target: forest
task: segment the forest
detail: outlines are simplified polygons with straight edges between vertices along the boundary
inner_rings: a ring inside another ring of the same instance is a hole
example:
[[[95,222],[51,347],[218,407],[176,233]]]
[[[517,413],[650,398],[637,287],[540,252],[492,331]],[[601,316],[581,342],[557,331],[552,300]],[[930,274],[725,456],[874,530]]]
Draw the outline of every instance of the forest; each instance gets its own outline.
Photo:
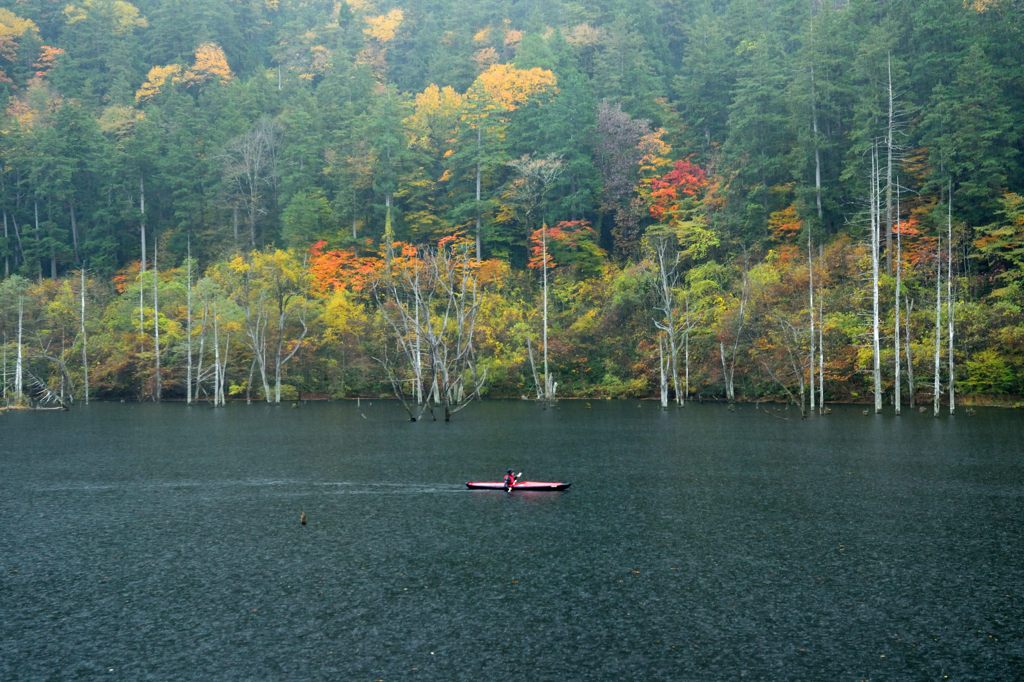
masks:
[[[0,329],[3,405],[63,406],[93,400],[268,401],[396,396],[414,420],[437,410],[448,418],[475,398],[652,398],[666,406],[691,400],[784,401],[806,413],[853,401],[882,410],[955,411],[960,404],[1017,404],[1024,395],[1024,83],[1024,5],[1018,0],[404,0],[0,0],[0,261]]]

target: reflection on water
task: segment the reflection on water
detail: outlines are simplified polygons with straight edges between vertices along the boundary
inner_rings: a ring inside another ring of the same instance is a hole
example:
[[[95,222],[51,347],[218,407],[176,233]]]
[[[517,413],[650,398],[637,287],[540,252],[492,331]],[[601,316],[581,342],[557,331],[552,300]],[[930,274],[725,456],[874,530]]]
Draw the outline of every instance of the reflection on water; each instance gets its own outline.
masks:
[[[485,660],[488,679],[861,679],[1014,679],[1024,667],[1024,569],[1020,560],[1024,487],[1019,413],[991,410],[954,418],[864,416],[854,407],[804,421],[782,411],[695,405],[665,413],[649,402],[563,403],[548,411],[523,401],[476,404],[449,423],[408,424],[398,406],[377,401],[284,408],[233,405],[224,410],[174,405],[94,405],[64,413],[19,413],[0,416],[0,680],[109,676],[120,679],[478,679]],[[466,490],[464,481],[496,479],[510,466],[534,479],[574,481],[565,493]]]

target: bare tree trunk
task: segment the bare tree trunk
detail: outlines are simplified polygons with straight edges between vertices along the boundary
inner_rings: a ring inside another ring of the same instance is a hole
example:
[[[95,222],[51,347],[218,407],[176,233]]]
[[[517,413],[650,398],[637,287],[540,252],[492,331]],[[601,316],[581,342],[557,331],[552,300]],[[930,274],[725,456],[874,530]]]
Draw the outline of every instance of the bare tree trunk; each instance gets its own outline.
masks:
[[[897,240],[894,318],[894,408],[896,416],[901,414],[901,356],[900,351],[901,323],[900,314],[901,310],[902,260],[901,233],[901,222],[899,210],[899,194],[897,190],[896,203],[896,226]]]
[[[731,403],[735,402],[734,374],[735,368],[735,356],[733,356],[727,366],[724,343],[720,340],[720,354],[723,368],[725,389],[727,401]]]
[[[529,336],[527,336],[526,341],[529,360],[538,401],[543,399],[543,387],[538,375],[531,344]]]
[[[893,216],[893,182],[893,153],[894,145],[893,141],[894,129],[894,101],[892,83],[891,54],[887,56],[888,90],[888,111],[886,141],[887,160],[886,175],[886,263],[887,273],[892,273],[892,238]]]
[[[676,249],[675,241],[664,237],[655,238],[654,249],[658,267],[658,309],[662,316],[661,320],[655,320],[655,326],[667,336],[667,351],[666,362],[677,404],[684,405],[684,397],[679,389],[678,376],[679,332],[676,315],[674,287],[678,279],[679,258],[677,254],[673,257],[669,254]]]
[[[684,388],[682,404],[685,406],[685,402],[689,395],[689,378],[690,370],[689,335],[692,328],[690,320],[689,308],[688,304],[689,296],[688,291],[686,297],[684,298],[685,314],[684,347]]]
[[[542,271],[543,295],[542,308],[543,328],[542,332],[543,354],[544,396],[547,401],[554,400],[554,384],[549,372],[548,351],[548,279],[547,274],[548,266],[546,246],[546,221],[542,225]]]
[[[745,320],[744,316],[746,303],[749,293],[748,289],[749,285],[747,273],[745,264],[743,276],[740,305],[738,313],[738,322],[735,337],[733,341],[730,359],[727,364],[724,342],[720,339],[720,356],[723,369],[723,377],[727,400],[732,404],[735,400],[734,377],[738,349]]]
[[[18,302],[17,350],[15,369],[14,390],[16,404],[21,404],[24,402],[23,389],[23,323],[24,310],[23,297],[19,295]]]
[[[815,315],[814,292],[814,282],[812,240],[810,226],[808,226],[808,234],[807,247],[808,251],[809,299],[809,362],[808,366],[810,411],[813,412],[816,407],[814,358],[815,360]]]
[[[263,338],[259,349],[256,354],[256,359],[263,388],[265,401],[270,404],[273,400],[273,396],[271,392],[270,387],[267,370],[267,351],[265,343],[265,338]],[[265,329],[266,321],[263,321],[264,329],[260,336],[265,336]]]
[[[953,296],[953,240],[951,214],[952,200],[951,180],[948,187],[947,220],[947,313],[948,335],[948,376],[949,410],[950,415],[955,414],[955,383],[954,350],[954,324],[955,302]]]
[[[352,220],[351,225],[352,239],[354,244],[357,243],[358,233],[358,220],[355,208],[354,208],[357,204],[357,198],[356,183],[351,183],[351,205],[353,206],[352,213]]]
[[[873,303],[872,322],[873,363],[872,370],[874,393],[874,410],[876,414],[882,411],[882,397],[880,353],[879,302],[879,256],[880,240],[879,235],[881,219],[880,212],[880,194],[878,190],[880,171],[878,159],[877,146],[873,146],[872,153],[871,196],[871,221],[872,277],[872,299]]]
[[[477,135],[477,148],[476,165],[475,188],[475,208],[476,212],[475,221],[476,257],[478,263],[482,258],[481,209],[482,170],[481,166],[482,144],[482,124],[478,120]]]
[[[819,295],[818,336],[818,359],[819,375],[818,379],[819,401],[818,400],[819,409],[822,413],[825,411],[824,390],[824,360],[823,327],[823,301]]]
[[[386,209],[384,235],[385,244],[393,244],[395,238],[392,221],[392,195],[390,192],[385,195],[385,203]]]
[[[194,388],[192,395],[197,402],[202,391],[201,387],[203,379],[203,363],[205,348],[205,342],[209,309],[209,305],[204,305],[202,319],[200,326],[201,330],[199,341],[199,346],[196,358]]]
[[[140,192],[139,201],[140,223],[140,249],[139,294],[139,323],[140,337],[145,335],[144,312],[144,305],[143,280],[142,276],[146,270],[146,265],[148,254],[146,240],[145,204],[144,179],[140,176]]]
[[[415,305],[414,310],[414,345],[413,349],[414,355],[413,369],[415,382],[415,398],[417,405],[422,405],[424,398],[422,389],[423,379],[423,369],[421,341],[421,329],[420,316],[421,312],[420,279],[420,273],[419,268],[416,268],[414,276]]]
[[[814,71],[812,66],[811,70],[812,120],[812,127],[814,142],[815,172],[815,193],[817,214],[819,223],[823,223],[822,191],[820,149],[818,141],[818,122],[816,102],[816,93],[814,83]]]
[[[914,378],[912,353],[911,344],[911,318],[913,302],[909,297],[905,296],[904,299],[906,309],[905,332],[905,348],[907,363],[907,375],[909,399],[909,406],[914,408],[916,400],[916,390]]]
[[[154,239],[153,272],[153,301],[155,365],[155,385],[154,398],[156,402],[160,402],[162,397],[161,355],[160,340],[159,317],[159,302],[158,283],[159,279],[158,268],[158,248]]]
[[[933,403],[933,416],[938,416],[940,409],[940,399],[941,387],[940,383],[941,311],[941,290],[942,272],[941,237],[937,240],[936,263],[936,284],[935,307],[934,358]]]
[[[20,255],[20,260],[23,264],[25,260],[25,253],[20,230],[16,218],[12,213],[11,217],[11,221],[18,247],[18,252]],[[15,266],[18,262],[18,259],[15,260]]]
[[[220,362],[219,379],[218,396],[220,405],[222,407],[226,406],[225,392],[226,378],[226,369],[228,362],[230,346],[230,334],[226,334],[225,339],[224,350],[223,357]]]
[[[85,405],[89,405],[89,383],[88,360],[87,347],[88,343],[86,327],[86,288],[85,269],[83,266],[80,272],[80,331],[82,343],[82,362],[84,394],[84,401]]]
[[[140,191],[139,202],[140,224],[140,252],[141,256],[140,263],[140,273],[144,273],[146,269],[146,261],[148,254],[146,240],[145,202],[144,179],[140,176]]]
[[[38,201],[33,201],[34,209],[34,230],[37,244],[42,242],[39,224]],[[42,259],[38,257],[39,254],[37,253],[37,278],[41,283],[43,276],[42,263]]]
[[[191,406],[193,394],[192,378],[193,374],[192,333],[192,300],[191,259],[190,236],[187,241],[186,272],[186,291],[187,295],[186,310],[187,317],[186,336],[186,347],[187,353],[186,362],[187,366],[186,379],[186,404]]]
[[[224,155],[225,168],[227,179],[235,184],[236,191],[235,198],[244,201],[249,234],[250,249],[256,250],[257,219],[260,213],[263,200],[262,185],[266,184],[275,189],[276,166],[276,154],[279,130],[276,124],[269,118],[265,116],[259,119],[250,131],[232,141],[228,146]]]
[[[73,199],[69,202],[69,213],[72,237],[73,245],[73,251],[76,264],[81,264],[80,250],[79,245],[79,238],[76,215],[74,202]]]
[[[292,348],[286,355],[283,351],[284,347],[284,332],[287,310],[283,307],[279,311],[278,330],[278,341],[275,358],[275,385],[274,402],[279,404],[281,401],[281,389],[283,370],[283,366],[291,360],[300,348],[304,339],[308,332],[308,328],[305,322],[304,316],[300,315],[299,320],[303,328],[303,330],[298,339],[296,339]]]
[[[258,204],[260,197],[255,184],[251,191],[248,203],[248,212],[247,219],[250,241],[249,249],[256,250],[256,224],[258,208]]]
[[[246,385],[246,404],[250,405],[252,401],[252,397],[251,392],[253,375],[256,367],[257,362],[255,358],[254,358],[250,365],[250,370]]]
[[[218,406],[223,384],[221,360],[220,357],[219,328],[217,316],[216,306],[214,306],[212,312],[214,338],[213,336],[214,354],[214,386],[213,395],[214,407]]]
[[[412,264],[424,272],[416,278],[407,270],[403,273],[384,273],[374,284],[374,295],[401,358],[397,364],[390,358],[385,345],[383,356],[377,359],[385,369],[396,397],[413,421],[418,421],[428,409],[433,417],[433,404],[441,406],[446,421],[480,394],[487,373],[477,373],[473,340],[476,317],[480,306],[471,245],[422,250],[422,256]],[[415,395],[415,389],[407,388],[406,372],[416,366],[419,349],[418,341],[425,345],[430,375],[430,388],[422,404],[412,405],[406,396]],[[467,391],[466,382],[472,382],[472,391]],[[533,368],[532,349],[529,358]],[[412,308],[418,308],[419,316]]]
[[[666,369],[665,344],[665,338],[663,334],[658,336],[659,364],[659,377],[660,403],[662,408],[668,408],[668,379]]]
[[[9,252],[5,252],[4,261],[4,279],[9,278],[11,269],[10,255]],[[3,210],[3,221],[4,239],[6,245],[9,239],[8,224],[8,219],[6,210]]]

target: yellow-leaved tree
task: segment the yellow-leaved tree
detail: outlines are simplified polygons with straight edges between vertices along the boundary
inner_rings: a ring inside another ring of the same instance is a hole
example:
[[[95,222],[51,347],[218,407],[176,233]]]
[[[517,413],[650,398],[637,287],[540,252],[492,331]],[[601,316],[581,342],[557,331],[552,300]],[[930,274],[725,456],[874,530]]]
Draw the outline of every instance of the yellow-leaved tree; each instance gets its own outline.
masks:
[[[247,344],[252,353],[261,379],[264,399],[268,402],[280,403],[282,394],[283,368],[299,351],[308,332],[307,319],[312,313],[313,304],[309,293],[309,276],[300,259],[293,253],[279,249],[270,251],[253,251],[245,256],[240,255],[217,269],[214,274],[219,284],[244,313],[244,330]],[[270,380],[273,375],[273,388]]]
[[[117,35],[123,35],[137,28],[144,28],[148,26],[147,21],[133,4],[124,0],[82,0],[76,4],[69,4],[64,7],[64,14],[68,25],[73,25],[87,20],[92,14],[100,12],[106,17],[111,30]]]
[[[542,95],[557,92],[557,78],[551,70],[539,68],[521,69],[509,64],[492,64],[476,78],[465,94],[461,120],[463,133],[471,136],[469,153],[457,153],[450,156],[453,163],[466,160],[469,156],[475,166],[475,230],[476,256],[478,261],[482,259],[482,206],[481,201],[484,166],[495,167],[503,164],[503,159],[492,158],[487,153],[487,141],[503,139],[509,119],[509,114],[533,99]]]
[[[146,80],[135,93],[135,98],[136,102],[140,102],[150,99],[159,93],[168,80],[173,80],[179,77],[183,70],[180,64],[170,64],[163,66],[154,66],[148,72]]]
[[[135,94],[136,102],[143,102],[159,94],[167,83],[178,84],[188,87],[198,87],[212,81],[225,83],[234,78],[223,49],[215,43],[205,41],[195,49],[193,65],[187,69],[177,63],[152,67],[147,75],[147,79]]]
[[[382,15],[365,18],[367,26],[364,30],[364,34],[382,43],[386,43],[393,40],[404,19],[404,13],[400,8],[395,8]]]
[[[224,52],[220,46],[212,42],[206,42],[196,47],[194,65],[179,78],[186,86],[199,85],[211,80],[218,80],[224,82],[230,81],[233,75]]]
[[[26,34],[38,36],[38,27],[32,20],[23,18],[6,8],[0,8],[0,83],[10,83],[11,81],[3,67],[4,62],[13,62],[16,58],[20,47]]]

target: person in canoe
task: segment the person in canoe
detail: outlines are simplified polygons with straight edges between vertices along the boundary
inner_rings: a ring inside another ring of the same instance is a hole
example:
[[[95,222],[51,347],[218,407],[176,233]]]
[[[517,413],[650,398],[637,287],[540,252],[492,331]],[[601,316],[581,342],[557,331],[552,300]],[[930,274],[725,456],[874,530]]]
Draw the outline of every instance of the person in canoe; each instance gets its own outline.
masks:
[[[516,483],[518,478],[518,476],[514,473],[512,469],[508,469],[506,474],[504,477],[504,483],[506,492],[510,492]]]

